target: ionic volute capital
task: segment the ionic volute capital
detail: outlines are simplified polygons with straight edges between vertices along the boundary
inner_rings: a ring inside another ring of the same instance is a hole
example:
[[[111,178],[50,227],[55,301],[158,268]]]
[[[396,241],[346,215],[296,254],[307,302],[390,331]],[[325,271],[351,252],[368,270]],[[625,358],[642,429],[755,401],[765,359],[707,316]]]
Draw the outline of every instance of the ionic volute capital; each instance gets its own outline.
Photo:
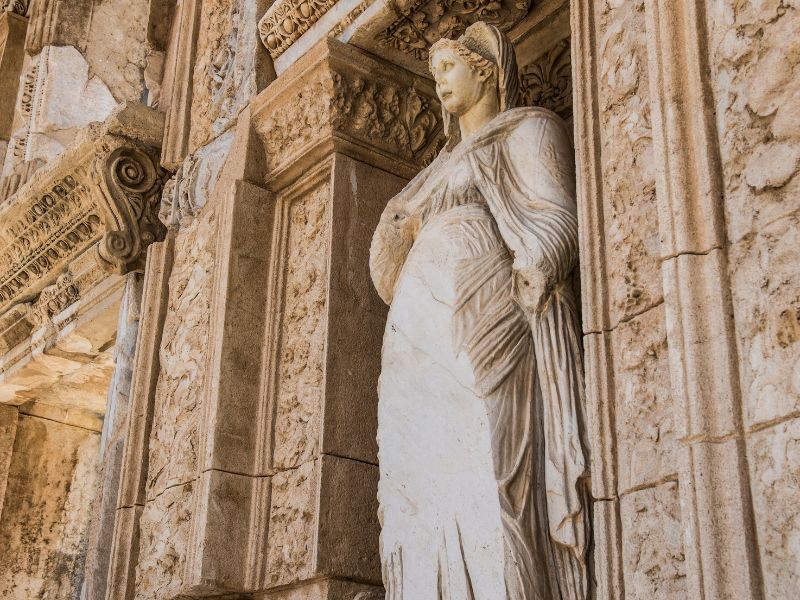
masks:
[[[151,243],[163,240],[167,229],[158,217],[162,189],[167,173],[158,165],[158,156],[146,150],[132,147],[120,147],[96,158],[93,169],[93,178],[101,193],[98,198],[106,215],[106,231],[96,248],[107,270],[122,273],[143,269],[147,248]]]

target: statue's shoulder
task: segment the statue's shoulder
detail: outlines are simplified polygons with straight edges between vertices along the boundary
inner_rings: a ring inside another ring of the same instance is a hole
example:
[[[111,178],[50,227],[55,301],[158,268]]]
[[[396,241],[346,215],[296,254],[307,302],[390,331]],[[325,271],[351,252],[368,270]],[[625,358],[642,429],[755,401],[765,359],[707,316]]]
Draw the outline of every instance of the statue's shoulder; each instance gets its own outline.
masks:
[[[525,136],[539,134],[544,132],[553,135],[560,136],[564,135],[568,137],[568,127],[565,121],[553,111],[540,107],[517,107],[509,110],[505,112],[505,127],[519,135]]]

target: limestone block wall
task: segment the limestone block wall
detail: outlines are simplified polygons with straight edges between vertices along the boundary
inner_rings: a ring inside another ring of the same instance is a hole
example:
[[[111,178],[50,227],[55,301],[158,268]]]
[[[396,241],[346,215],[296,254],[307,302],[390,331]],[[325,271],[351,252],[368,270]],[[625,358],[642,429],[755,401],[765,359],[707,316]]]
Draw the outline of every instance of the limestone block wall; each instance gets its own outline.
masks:
[[[800,28],[800,4],[793,2],[742,3],[726,1],[713,4],[708,13],[709,64],[716,115],[715,126],[719,144],[730,277],[742,399],[743,427],[765,598],[790,598],[800,586],[800,567],[796,550],[800,534],[800,521],[797,448],[800,443],[800,344],[800,221]]]
[[[598,598],[706,597],[785,598],[797,581],[797,563],[788,549],[796,538],[798,492],[790,464],[796,443],[792,432],[797,414],[798,246],[796,242],[798,153],[796,76],[798,11],[791,3],[667,3],[654,0],[572,2],[573,63],[577,152],[581,193],[582,277],[588,400],[591,426]]]
[[[31,598],[75,598],[80,594],[83,578],[83,561],[85,556],[90,508],[96,493],[99,441],[99,432],[34,416],[15,414],[17,409],[4,406],[0,423],[0,445],[9,432],[13,433],[13,450],[5,472],[0,471],[0,477],[5,478],[5,498],[0,516],[0,543],[4,549],[0,556],[0,595],[5,598],[20,600]]]

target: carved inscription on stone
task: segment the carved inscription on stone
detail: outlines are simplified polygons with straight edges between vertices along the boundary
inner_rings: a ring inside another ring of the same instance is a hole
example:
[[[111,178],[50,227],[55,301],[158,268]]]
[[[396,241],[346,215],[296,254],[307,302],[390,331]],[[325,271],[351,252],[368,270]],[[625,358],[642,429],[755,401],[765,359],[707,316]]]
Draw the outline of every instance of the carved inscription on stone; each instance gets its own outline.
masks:
[[[426,60],[429,47],[441,38],[455,38],[462,34],[470,24],[480,21],[496,25],[503,30],[508,30],[526,15],[530,6],[530,0],[413,0],[404,2],[397,2],[398,18],[388,27],[378,34],[377,40],[381,46],[397,50],[412,55],[418,60]]]

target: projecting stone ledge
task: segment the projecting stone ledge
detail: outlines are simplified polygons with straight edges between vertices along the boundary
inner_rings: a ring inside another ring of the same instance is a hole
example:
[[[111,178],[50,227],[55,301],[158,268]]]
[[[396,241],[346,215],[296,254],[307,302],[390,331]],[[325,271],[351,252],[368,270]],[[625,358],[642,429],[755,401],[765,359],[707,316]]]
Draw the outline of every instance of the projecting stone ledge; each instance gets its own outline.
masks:
[[[163,130],[163,115],[143,105],[122,105],[106,122],[91,126],[53,163],[43,168],[0,207],[0,350],[13,347],[25,339],[37,325],[79,299],[81,292],[97,285],[111,273],[124,273],[143,268],[146,249],[152,242],[162,240],[167,230],[157,218],[161,192],[166,173],[158,165],[158,151]]]

